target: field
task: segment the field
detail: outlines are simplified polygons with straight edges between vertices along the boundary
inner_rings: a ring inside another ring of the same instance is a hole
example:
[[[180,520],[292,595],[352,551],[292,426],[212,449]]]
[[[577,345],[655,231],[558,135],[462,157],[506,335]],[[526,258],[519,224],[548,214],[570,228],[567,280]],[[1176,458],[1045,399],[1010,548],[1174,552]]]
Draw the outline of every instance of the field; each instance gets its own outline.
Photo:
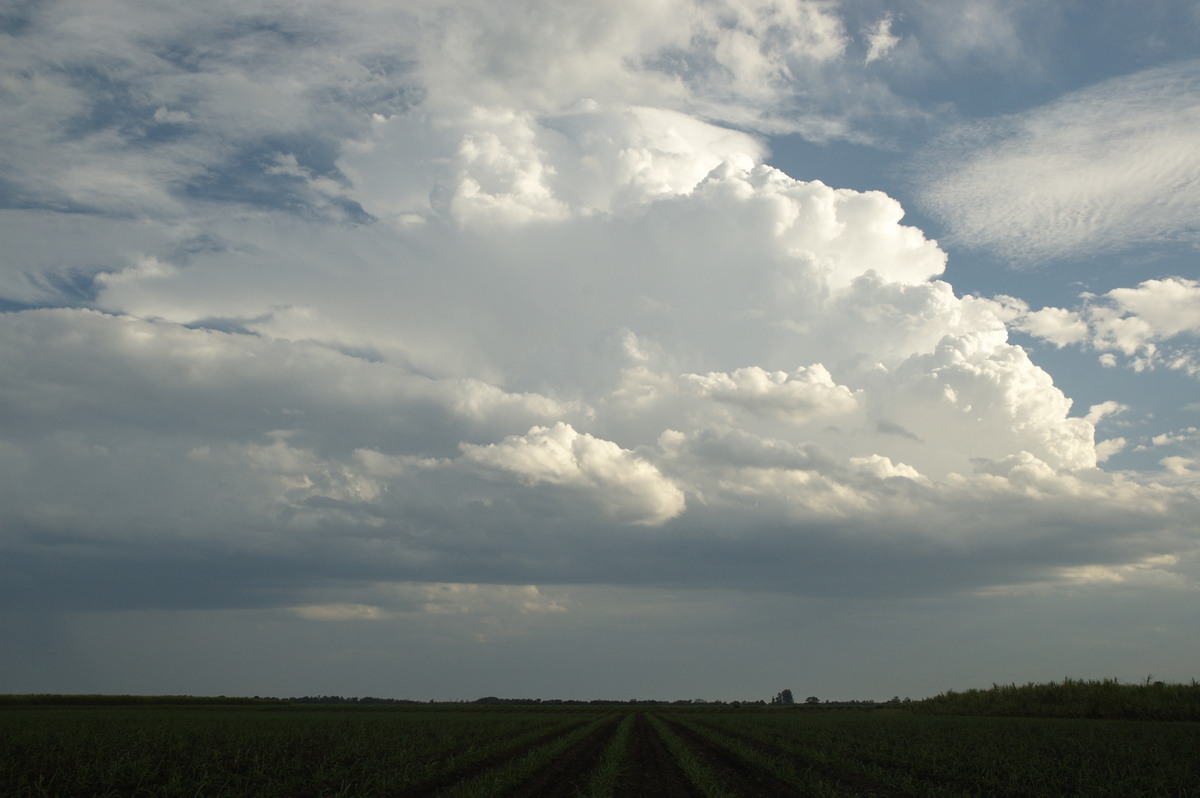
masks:
[[[800,707],[664,706],[481,706],[471,705],[311,706],[282,704],[159,704],[92,706],[23,703],[0,705],[0,795],[9,796],[461,796],[705,796],[1200,796],[1200,723],[1062,718],[973,717],[917,714],[898,708],[859,710]]]

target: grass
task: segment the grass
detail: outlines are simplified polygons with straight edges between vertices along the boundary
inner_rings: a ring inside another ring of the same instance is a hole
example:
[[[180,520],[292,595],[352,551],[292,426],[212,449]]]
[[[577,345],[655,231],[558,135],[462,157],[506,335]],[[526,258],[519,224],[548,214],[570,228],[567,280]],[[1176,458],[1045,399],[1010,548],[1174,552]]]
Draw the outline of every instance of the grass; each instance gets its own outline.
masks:
[[[1194,680],[1189,684],[1167,684],[1148,677],[1142,684],[1126,684],[1114,679],[1092,680],[1068,679],[1058,682],[1001,685],[995,684],[989,689],[974,689],[961,692],[951,691],[911,704],[912,711],[928,714],[1035,717],[1097,718],[1145,720],[1200,721],[1200,684]]]

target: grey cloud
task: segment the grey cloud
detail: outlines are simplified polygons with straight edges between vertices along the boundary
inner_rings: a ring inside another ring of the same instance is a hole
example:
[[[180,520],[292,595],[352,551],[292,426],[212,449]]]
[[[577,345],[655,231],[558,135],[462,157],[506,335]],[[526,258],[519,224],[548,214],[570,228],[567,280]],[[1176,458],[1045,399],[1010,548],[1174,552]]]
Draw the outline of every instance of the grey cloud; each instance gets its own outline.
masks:
[[[885,420],[876,421],[876,429],[882,433],[902,436],[919,443],[923,442],[921,438],[898,424]]]

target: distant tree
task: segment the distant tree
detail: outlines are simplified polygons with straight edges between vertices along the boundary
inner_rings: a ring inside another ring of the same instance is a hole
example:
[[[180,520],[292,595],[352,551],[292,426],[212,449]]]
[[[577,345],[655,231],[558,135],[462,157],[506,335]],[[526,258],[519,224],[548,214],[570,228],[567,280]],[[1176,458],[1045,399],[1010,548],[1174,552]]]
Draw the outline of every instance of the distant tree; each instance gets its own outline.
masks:
[[[794,698],[790,689],[784,689],[772,699],[771,704],[776,705],[789,706],[794,705]]]
[[[810,696],[805,699],[806,703],[811,705],[820,703],[820,699],[816,696]]]

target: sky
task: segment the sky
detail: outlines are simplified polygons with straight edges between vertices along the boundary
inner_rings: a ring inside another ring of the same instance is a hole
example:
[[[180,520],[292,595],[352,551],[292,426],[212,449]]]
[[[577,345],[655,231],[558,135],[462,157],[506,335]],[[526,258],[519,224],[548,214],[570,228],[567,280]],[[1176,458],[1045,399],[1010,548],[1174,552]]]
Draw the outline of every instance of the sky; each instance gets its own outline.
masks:
[[[401,0],[211,0],[9,0],[0,5],[0,656],[0,692],[296,696],[328,694],[447,700],[483,697],[763,700],[784,689],[825,699],[918,698],[953,689],[1077,677],[1187,681],[1200,676],[1200,53],[1200,4],[1191,0],[908,0]]]

